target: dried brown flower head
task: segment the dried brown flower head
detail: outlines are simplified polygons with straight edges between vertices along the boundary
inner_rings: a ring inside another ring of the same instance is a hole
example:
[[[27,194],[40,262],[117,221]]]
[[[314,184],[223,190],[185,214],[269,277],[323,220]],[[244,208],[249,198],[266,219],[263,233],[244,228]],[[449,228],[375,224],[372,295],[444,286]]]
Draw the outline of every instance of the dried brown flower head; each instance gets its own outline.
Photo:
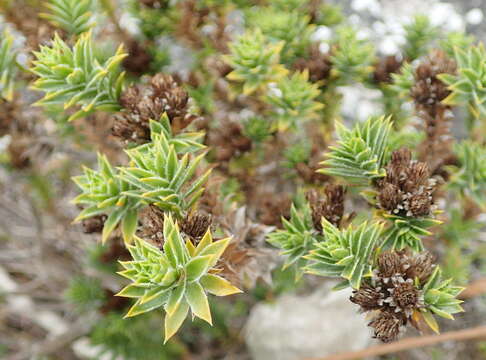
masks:
[[[321,219],[323,217],[334,225],[339,227],[344,213],[344,198],[345,190],[342,185],[329,184],[325,186],[322,196],[317,190],[311,190],[305,194],[311,209],[314,228],[319,231],[322,231]]]
[[[174,132],[178,132],[188,126],[188,125],[199,116],[189,113],[189,97],[187,92],[175,82],[172,76],[164,74],[157,74],[150,79],[150,84],[136,85],[132,86],[123,92],[120,99],[120,103],[124,110],[116,116],[112,131],[114,135],[128,142],[132,142],[140,144],[150,141],[150,137],[149,120],[158,120],[166,112]]]
[[[438,79],[437,75],[444,73],[453,74],[456,72],[456,64],[454,60],[449,58],[443,51],[436,50],[428,57],[426,61],[419,65],[414,74],[415,79],[415,83],[411,90],[411,95],[417,105],[425,107],[433,106],[440,102],[450,94],[450,90],[447,89],[447,85]]]
[[[146,47],[139,42],[135,40],[131,40],[127,45],[128,51],[128,56],[124,59],[122,63],[123,67],[133,74],[137,75],[141,75],[145,73],[150,69],[150,65],[153,59],[152,55],[147,51]]]
[[[154,244],[161,249],[164,243],[163,231],[164,217],[164,213],[161,209],[154,205],[151,205],[142,210],[140,218],[141,225],[141,230],[139,230],[139,236],[144,239]]]
[[[376,83],[391,83],[392,79],[391,75],[398,72],[402,65],[403,61],[399,59],[394,55],[390,55],[382,58],[376,63],[375,68],[373,75],[373,78]]]
[[[412,254],[405,251],[386,251],[381,253],[377,260],[377,267],[370,281],[364,283],[360,289],[353,292],[350,300],[360,306],[362,311],[378,311],[377,316],[369,325],[375,329],[375,336],[385,342],[394,340],[398,335],[400,327],[407,325],[409,321],[414,324],[411,320],[413,312],[420,309],[424,306],[423,293],[414,281],[418,280],[419,286],[423,286],[431,275],[434,268],[432,256],[428,253]]]
[[[329,78],[332,64],[330,58],[329,54],[322,53],[319,48],[319,44],[312,44],[309,49],[308,57],[304,58],[300,58],[295,61],[292,68],[298,71],[302,71],[307,70],[309,73],[309,80],[312,82],[316,82],[324,80]]]
[[[28,167],[32,164],[29,154],[29,145],[32,141],[29,137],[20,134],[16,134],[11,136],[12,137],[9,145],[7,149],[11,166],[16,169],[20,170]]]
[[[95,216],[82,220],[82,222],[83,232],[88,234],[95,233],[101,233],[103,229],[107,216],[103,214]]]
[[[234,157],[251,150],[252,146],[252,141],[243,134],[243,129],[241,124],[227,120],[226,120],[217,128],[216,128],[208,134],[208,141],[210,145],[214,150],[214,154],[217,161],[226,162]]]
[[[386,343],[393,341],[398,337],[401,328],[403,324],[401,320],[396,316],[392,313],[385,311],[384,312],[380,312],[378,316],[372,321],[367,325],[374,328],[374,337]]]
[[[432,209],[432,194],[435,189],[436,181],[435,179],[430,178],[428,167],[426,163],[411,160],[411,153],[409,149],[403,148],[392,153],[392,157],[386,168],[387,174],[385,178],[379,183],[379,189],[378,200],[380,207],[394,214],[405,216],[420,217],[429,215]]]
[[[184,233],[188,235],[196,242],[205,234],[211,224],[212,218],[211,220],[211,215],[198,211],[187,214],[181,224],[181,229]]]

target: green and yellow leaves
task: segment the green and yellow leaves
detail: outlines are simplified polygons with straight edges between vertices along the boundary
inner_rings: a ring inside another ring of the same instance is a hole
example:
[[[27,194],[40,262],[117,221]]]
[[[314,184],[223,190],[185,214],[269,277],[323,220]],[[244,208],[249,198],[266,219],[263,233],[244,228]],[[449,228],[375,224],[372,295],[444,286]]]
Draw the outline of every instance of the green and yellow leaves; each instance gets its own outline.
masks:
[[[486,67],[485,63],[486,57],[486,51],[482,43],[477,46],[470,47],[467,51],[457,47],[455,49],[455,57],[458,67],[458,75],[442,74],[438,76],[440,80],[444,82],[452,92],[443,102],[448,105],[467,105],[472,114],[476,117],[486,116]]]
[[[83,192],[73,200],[73,203],[86,206],[74,221],[76,222],[94,216],[104,214],[108,216],[103,227],[102,238],[102,242],[105,242],[113,231],[121,221],[122,227],[122,233],[125,241],[130,242],[136,230],[138,219],[138,209],[142,203],[136,199],[130,199],[123,193],[131,189],[130,184],[121,179],[111,165],[105,156],[98,154],[98,171],[93,170],[88,168],[84,168],[84,175],[74,177],[73,180]]]
[[[284,44],[283,42],[271,44],[265,38],[260,29],[247,32],[234,42],[229,45],[231,53],[223,58],[234,70],[226,76],[228,79],[243,83],[243,93],[247,95],[251,94],[256,91],[264,89],[269,83],[277,80],[287,74],[287,70],[279,63],[280,59],[280,53]]]
[[[199,135],[189,135],[185,138],[178,136],[174,137],[163,127],[159,127],[159,133],[152,133],[153,142],[126,151],[131,161],[130,167],[120,167],[120,177],[132,186],[130,190],[123,193],[130,198],[153,204],[166,211],[172,212],[181,217],[183,212],[191,208],[199,198],[204,190],[203,186],[210,174],[210,170],[207,171],[196,180],[191,182],[197,168],[206,153],[193,157],[189,152],[202,147],[196,140]],[[179,159],[177,148],[184,155]],[[153,121],[152,128],[156,126]],[[164,116],[161,121],[164,122]]]
[[[295,72],[292,76],[283,78],[278,81],[275,89],[269,92],[265,99],[274,109],[274,116],[277,120],[276,125],[279,131],[284,131],[290,128],[295,129],[306,121],[318,118],[318,111],[324,107],[322,103],[317,102],[316,99],[320,94],[319,85],[310,83],[308,80],[309,76],[307,71],[301,73]]]
[[[2,34],[2,38],[0,42],[0,94],[5,100],[10,101],[13,99],[14,84],[14,80],[17,70],[16,58],[17,54],[13,47],[13,38],[7,30],[4,30]]]
[[[72,201],[86,207],[74,221],[79,221],[94,216],[104,214],[108,216],[103,228],[102,241],[106,241],[115,228],[121,223],[121,229],[125,242],[130,243],[138,227],[138,211],[141,207],[153,204],[180,217],[186,211],[191,208],[203,192],[203,185],[209,176],[210,170],[191,183],[198,166],[203,159],[204,153],[196,156],[191,153],[205,147],[198,141],[203,137],[201,133],[181,133],[173,136],[168,117],[164,114],[159,121],[150,121],[152,142],[127,150],[131,162],[128,167],[113,168],[104,155],[98,155],[98,171],[87,168],[84,169],[84,175],[72,178],[83,192]],[[172,238],[167,233],[166,238]]]
[[[206,293],[222,296],[234,294],[241,291],[222,278],[210,273],[229,243],[229,239],[213,241],[209,229],[196,248],[189,239],[185,241],[171,215],[165,215],[164,220],[164,244],[163,251],[136,237],[133,245],[129,245],[128,249],[132,256],[133,261],[119,262],[125,270],[118,273],[131,280],[131,284],[122,289],[117,295],[137,299],[135,303],[127,313],[126,317],[130,317],[163,307],[166,313],[165,322],[165,341],[175,334],[182,324],[190,309],[193,315],[211,323],[211,314]]]
[[[351,81],[361,81],[365,79],[372,70],[373,61],[375,57],[373,45],[369,42],[359,38],[357,30],[349,26],[341,26],[336,31],[336,38],[332,46],[332,52],[331,61],[333,66],[332,71],[333,76],[336,77],[339,84],[345,84]]]
[[[62,105],[67,109],[79,104],[82,108],[70,117],[69,121],[85,116],[95,110],[116,111],[120,109],[118,101],[122,89],[124,76],[119,70],[120,63],[126,56],[121,45],[115,55],[100,63],[96,57],[93,45],[91,31],[81,35],[79,39],[72,48],[56,35],[51,47],[41,46],[40,51],[34,53],[36,59],[33,63],[32,72],[39,77],[33,84],[33,89],[45,92],[45,96],[35,104],[41,106]]]
[[[469,141],[465,141],[455,146],[454,151],[458,158],[460,166],[453,168],[451,179],[449,185],[452,189],[456,190],[476,203],[481,207],[486,208],[486,148],[478,144]]]
[[[383,167],[384,160],[387,152],[388,139],[391,128],[391,123],[390,118],[380,117],[372,117],[363,123],[357,123],[351,131],[338,123],[337,131],[339,139],[337,146],[330,146],[331,151],[327,155],[328,159],[320,164],[326,166],[318,171],[322,173],[343,178],[350,183],[363,186],[369,185],[371,181],[385,176],[385,170]]]
[[[421,218],[413,218],[409,217],[405,218],[400,216],[385,213],[380,214],[392,223],[385,229],[383,236],[383,242],[380,247],[396,250],[401,250],[406,248],[410,248],[415,252],[420,252],[424,250],[421,238],[433,234],[428,229],[434,226],[441,224],[441,221],[429,217]]]
[[[317,275],[323,276],[344,277],[352,288],[359,289],[363,276],[370,276],[372,269],[372,256],[376,247],[383,228],[382,224],[374,223],[368,224],[366,221],[356,228],[350,227],[344,230],[340,230],[330,223],[324,218],[322,218],[323,231],[325,240],[316,244],[314,248],[306,258],[312,262],[305,268],[306,272]]]
[[[276,230],[267,236],[267,241],[275,247],[282,249],[281,254],[287,257],[286,258],[284,268],[296,263],[300,266],[304,264],[303,256],[308,254],[309,251],[313,248],[314,244],[317,240],[318,235],[313,228],[312,221],[309,208],[307,207],[300,209],[300,214],[293,204],[291,210],[291,216],[290,220],[282,218],[283,229]]]
[[[41,16],[62,29],[73,35],[79,35],[89,30],[92,25],[92,20],[93,15],[91,11],[93,7],[92,0],[48,0],[45,6],[49,9],[49,13],[41,14]]]
[[[437,315],[449,319],[453,319],[453,314],[464,311],[460,305],[462,301],[455,298],[463,291],[463,287],[450,286],[452,279],[446,280],[442,280],[441,271],[439,267],[437,267],[425,285],[422,290],[424,294],[424,300],[426,308]]]

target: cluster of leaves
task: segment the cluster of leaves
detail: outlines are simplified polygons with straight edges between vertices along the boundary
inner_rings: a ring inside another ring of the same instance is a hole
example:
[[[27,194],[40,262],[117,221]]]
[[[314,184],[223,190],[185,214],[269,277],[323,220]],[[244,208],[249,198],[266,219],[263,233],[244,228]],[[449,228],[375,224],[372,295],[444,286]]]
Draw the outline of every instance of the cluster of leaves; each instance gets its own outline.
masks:
[[[453,174],[449,184],[454,189],[458,191],[472,200],[482,207],[486,206],[486,149],[482,146],[476,143],[469,141],[464,141],[456,146],[455,151],[458,157],[460,165],[459,167],[454,167],[452,173]]]
[[[352,81],[363,81],[369,75],[372,70],[372,65],[375,59],[374,51],[374,47],[369,41],[360,38],[357,30],[349,26],[341,26],[336,31],[336,37],[332,43],[331,60],[333,66],[332,70],[338,84],[346,84]]]
[[[283,63],[288,64],[297,57],[303,56],[310,43],[310,38],[315,26],[308,23],[310,18],[297,10],[293,11],[285,10],[280,10],[274,6],[260,8],[254,8],[247,12],[246,20],[248,28],[259,28],[264,36],[271,42],[278,44],[283,41],[283,47],[281,53],[281,58]],[[292,7],[297,6],[297,4],[293,4]]]
[[[388,138],[391,128],[391,123],[390,118],[380,117],[371,117],[367,121],[357,124],[351,131],[341,124],[337,124],[336,131],[339,139],[338,145],[330,148],[331,150],[327,155],[328,159],[322,163],[325,167],[319,171],[326,174],[340,177],[351,183],[365,186],[374,180],[385,176],[384,163],[387,153]]]
[[[92,0],[50,0],[46,4],[46,6],[49,10],[49,12],[40,15],[45,18],[55,25],[73,35],[79,35],[88,31],[92,25],[93,12],[92,14],[93,5]]]
[[[4,29],[0,43],[0,93],[2,97],[6,100],[11,101],[13,97],[15,83],[14,81],[17,70],[16,58],[17,54],[13,47],[13,39],[12,35],[8,31]]]
[[[230,44],[230,49],[231,53],[225,57],[226,62],[234,69],[227,76],[228,79],[244,83],[242,90],[244,94],[248,95],[258,90],[262,90],[271,82],[276,81],[288,72],[280,63],[280,55],[284,42],[270,44],[258,28],[252,31],[248,31],[238,39]]]
[[[273,106],[278,130],[283,131],[289,128],[296,129],[298,125],[306,121],[314,119],[318,117],[318,111],[323,108],[323,104],[315,100],[320,94],[319,88],[317,84],[313,84],[308,81],[309,77],[307,72],[300,73],[296,72],[291,76],[280,79],[273,90],[266,97],[266,101]]]
[[[293,205],[290,212],[291,216],[289,220],[285,219],[282,219],[283,229],[276,230],[268,235],[267,241],[274,246],[283,250],[281,254],[286,256],[284,267],[285,268],[291,265],[296,264],[298,268],[301,268],[305,263],[303,256],[309,253],[310,250],[314,248],[317,234],[312,225],[312,220],[309,207],[305,206],[297,211],[296,207]]]
[[[347,280],[342,286],[350,285],[353,289],[359,289],[363,276],[371,276],[372,269],[373,253],[378,243],[383,225],[376,223],[370,223],[364,222],[356,228],[350,227],[344,230],[339,230],[324,218],[322,218],[323,233],[325,240],[316,244],[316,249],[311,251],[306,258],[312,262],[306,268],[307,272],[315,275],[326,276],[342,277]]]
[[[31,70],[38,78],[33,85],[33,89],[45,92],[45,96],[35,104],[40,106],[61,105],[66,109],[76,105],[82,108],[69,117],[69,121],[82,117],[96,110],[111,111],[116,111],[120,109],[119,100],[123,85],[124,74],[119,72],[119,63],[128,55],[123,52],[123,46],[119,47],[115,55],[101,62],[93,45],[91,31],[81,35],[72,48],[57,35],[50,46],[41,46],[40,51],[34,53],[36,59]]]
[[[215,274],[215,265],[229,243],[229,238],[214,242],[209,229],[196,248],[190,239],[184,240],[177,224],[169,214],[164,217],[164,227],[163,231],[165,242],[162,251],[139,238],[135,238],[135,244],[128,247],[134,261],[120,262],[125,270],[118,273],[133,282],[116,295],[137,299],[136,303],[129,310],[126,317],[132,317],[158,308],[163,307],[166,313],[165,322],[165,341],[172,337],[182,324],[190,308],[193,315],[211,323],[211,315],[207,298],[206,292],[219,296],[224,296],[241,292],[226,280]]]
[[[83,193],[73,199],[74,203],[87,206],[79,215],[75,221],[79,221],[97,215],[104,214],[108,216],[103,228],[102,241],[105,241],[120,222],[125,241],[129,242],[137,229],[138,211],[141,207],[153,204],[164,210],[173,212],[180,218],[191,207],[201,194],[203,190],[203,185],[209,175],[209,170],[197,180],[191,183],[192,178],[204,154],[191,159],[191,153],[204,147],[197,141],[202,137],[202,133],[183,133],[173,136],[168,118],[164,113],[159,122],[154,121],[150,122],[152,142],[125,150],[131,161],[128,167],[119,167],[116,171],[102,154],[98,156],[98,172],[86,167],[84,175],[75,177],[74,180]],[[182,158],[178,159],[178,154],[184,154]]]
[[[477,46],[469,47],[466,51],[459,48],[455,48],[455,57],[458,67],[458,75],[444,74],[439,75],[440,80],[447,84],[452,92],[444,101],[445,104],[454,105],[467,105],[470,111],[477,117],[486,116],[486,107],[483,105],[486,100],[486,92],[485,88],[486,80],[486,67],[484,60],[486,57],[486,52],[483,45],[481,44]]]
[[[424,15],[418,15],[413,18],[411,23],[404,26],[406,43],[404,54],[405,58],[409,61],[413,61],[423,55],[425,55],[431,42],[438,36],[438,29],[432,25],[428,16]]]

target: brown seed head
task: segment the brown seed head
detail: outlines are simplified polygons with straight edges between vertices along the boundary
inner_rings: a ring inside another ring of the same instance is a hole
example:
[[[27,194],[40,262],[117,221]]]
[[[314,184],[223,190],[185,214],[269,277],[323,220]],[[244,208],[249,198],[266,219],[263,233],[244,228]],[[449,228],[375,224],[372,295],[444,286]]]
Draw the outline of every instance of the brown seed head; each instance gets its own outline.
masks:
[[[401,319],[394,315],[393,313],[385,311],[380,313],[375,319],[367,325],[374,328],[374,337],[377,338],[386,343],[393,341],[398,337],[402,323]]]

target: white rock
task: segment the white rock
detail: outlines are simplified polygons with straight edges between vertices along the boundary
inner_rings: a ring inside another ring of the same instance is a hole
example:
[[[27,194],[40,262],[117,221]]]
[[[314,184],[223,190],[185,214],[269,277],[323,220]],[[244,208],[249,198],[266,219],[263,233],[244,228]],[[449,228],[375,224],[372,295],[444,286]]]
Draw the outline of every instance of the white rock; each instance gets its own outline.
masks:
[[[308,296],[285,295],[281,297],[273,304],[258,304],[252,310],[245,330],[246,341],[254,360],[300,360],[307,357],[320,357],[344,351],[357,350],[367,347],[371,341],[371,333],[362,314],[358,314],[358,307],[349,301],[350,291],[344,290],[335,292],[330,290],[330,286],[323,286]]]

